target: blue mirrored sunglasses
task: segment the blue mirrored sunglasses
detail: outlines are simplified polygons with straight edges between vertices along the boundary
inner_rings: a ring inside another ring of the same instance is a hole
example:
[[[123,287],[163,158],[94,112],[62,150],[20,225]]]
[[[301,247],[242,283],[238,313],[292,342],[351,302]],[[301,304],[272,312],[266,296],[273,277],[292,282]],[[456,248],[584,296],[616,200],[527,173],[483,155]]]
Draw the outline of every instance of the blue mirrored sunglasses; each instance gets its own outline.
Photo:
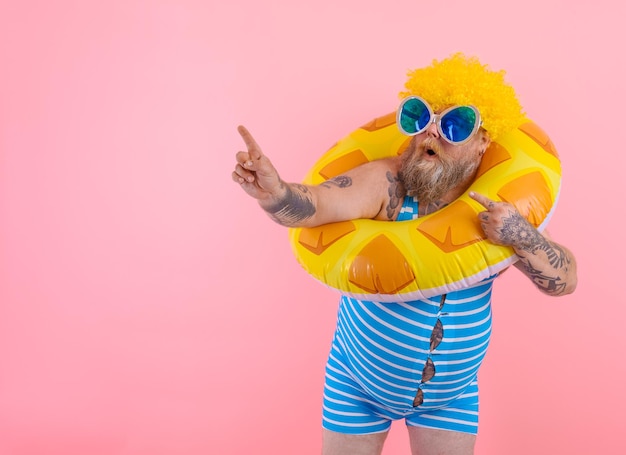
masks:
[[[411,136],[419,134],[425,131],[431,123],[435,123],[441,136],[450,144],[459,145],[468,141],[476,132],[482,124],[479,111],[473,106],[453,106],[436,115],[426,101],[417,96],[410,96],[402,101],[397,112],[397,124],[402,133]]]

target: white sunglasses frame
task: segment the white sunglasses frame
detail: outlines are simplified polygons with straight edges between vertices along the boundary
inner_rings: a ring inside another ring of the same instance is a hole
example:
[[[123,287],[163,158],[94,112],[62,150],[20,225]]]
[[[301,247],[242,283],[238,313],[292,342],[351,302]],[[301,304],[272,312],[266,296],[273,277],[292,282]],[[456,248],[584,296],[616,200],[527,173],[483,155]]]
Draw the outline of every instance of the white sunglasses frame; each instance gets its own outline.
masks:
[[[482,119],[480,113],[476,107],[471,105],[455,105],[447,108],[439,114],[434,113],[430,105],[422,98],[418,96],[409,96],[402,100],[397,110],[396,117],[396,122],[399,129],[402,133],[408,136],[414,136],[422,133],[427,130],[431,123],[435,123],[440,134],[443,139],[450,144],[455,145],[461,145],[469,141],[476,133],[482,125]],[[445,135],[441,126],[441,118],[451,111],[460,107],[467,107],[473,110],[476,116],[476,120],[473,129],[466,139],[458,142],[449,140],[446,135]],[[400,120],[403,108],[406,103],[412,99],[416,99],[423,103],[428,110],[430,115],[430,119],[424,127],[415,133],[408,133],[401,125]]]

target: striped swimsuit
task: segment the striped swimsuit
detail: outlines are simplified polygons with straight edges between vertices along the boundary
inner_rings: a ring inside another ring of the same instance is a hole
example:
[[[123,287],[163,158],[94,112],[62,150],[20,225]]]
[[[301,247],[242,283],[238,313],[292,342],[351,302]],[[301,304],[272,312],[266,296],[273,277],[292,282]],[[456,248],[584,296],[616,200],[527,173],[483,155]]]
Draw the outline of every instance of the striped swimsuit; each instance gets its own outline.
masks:
[[[428,299],[399,303],[384,303],[359,300],[342,295],[339,306],[337,326],[326,368],[323,410],[323,427],[332,431],[351,434],[365,434],[388,431],[391,421],[404,418],[407,425],[425,427],[476,434],[478,426],[478,394],[477,373],[487,349],[491,332],[491,292],[494,276],[468,288]],[[409,220],[417,218],[417,202],[411,197],[406,197],[397,221]]]

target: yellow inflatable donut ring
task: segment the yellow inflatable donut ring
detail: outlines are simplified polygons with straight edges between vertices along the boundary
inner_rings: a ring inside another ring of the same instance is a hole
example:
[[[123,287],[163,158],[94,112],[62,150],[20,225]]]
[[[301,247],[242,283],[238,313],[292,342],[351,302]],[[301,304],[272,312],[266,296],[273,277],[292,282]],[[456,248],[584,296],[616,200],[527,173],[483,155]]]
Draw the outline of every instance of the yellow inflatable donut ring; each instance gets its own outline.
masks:
[[[289,228],[289,238],[297,260],[310,275],[330,287],[355,298],[385,302],[404,301],[428,298],[472,285],[505,269],[516,261],[517,257],[512,248],[499,246],[487,241],[476,216],[484,208],[468,196],[469,191],[475,191],[492,199],[510,202],[540,231],[544,229],[556,206],[561,182],[561,165],[557,152],[548,136],[535,124],[529,121],[514,131],[503,135],[491,144],[484,155],[475,180],[467,192],[443,209],[413,221],[379,221],[362,219],[329,224],[313,228]],[[361,164],[402,153],[411,140],[397,129],[395,112],[376,119],[356,130],[340,141],[319,159],[304,180],[305,184],[319,184]]]

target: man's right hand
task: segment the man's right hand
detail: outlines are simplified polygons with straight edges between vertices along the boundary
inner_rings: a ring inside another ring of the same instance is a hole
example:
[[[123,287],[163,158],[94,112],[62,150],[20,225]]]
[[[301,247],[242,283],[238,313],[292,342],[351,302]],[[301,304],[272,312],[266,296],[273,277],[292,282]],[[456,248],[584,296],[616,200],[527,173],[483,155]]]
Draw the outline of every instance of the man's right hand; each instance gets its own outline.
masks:
[[[239,183],[246,193],[259,200],[266,200],[278,197],[281,191],[283,185],[277,172],[271,162],[262,152],[260,147],[247,129],[243,126],[239,126],[238,131],[245,143],[247,148],[246,152],[241,151],[236,154],[236,159],[237,163],[232,174],[233,181]]]

